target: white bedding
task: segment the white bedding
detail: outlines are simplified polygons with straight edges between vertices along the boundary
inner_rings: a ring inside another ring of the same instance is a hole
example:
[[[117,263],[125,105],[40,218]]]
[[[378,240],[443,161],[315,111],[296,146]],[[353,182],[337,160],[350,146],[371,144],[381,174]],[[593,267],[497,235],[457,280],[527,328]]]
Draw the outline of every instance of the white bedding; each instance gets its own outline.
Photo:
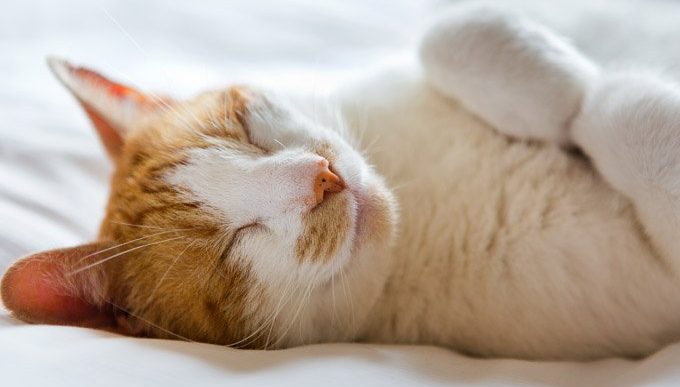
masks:
[[[376,0],[372,1],[315,0],[246,0],[186,2],[174,1],[3,0],[0,9],[0,273],[15,258],[28,252],[83,242],[93,237],[102,213],[110,168],[88,122],[76,104],[48,73],[43,57],[50,52],[99,68],[113,77],[147,88],[182,96],[209,87],[218,87],[237,80],[257,79],[314,90],[324,88],[356,70],[408,50],[429,17],[448,4],[441,1]],[[77,328],[24,325],[0,311],[0,386],[39,385],[63,386],[86,385],[328,385],[675,385],[680,383],[680,343],[642,361],[609,360],[592,363],[537,363],[509,360],[477,360],[438,348],[347,344],[319,345],[280,351],[244,351],[193,343],[125,338],[102,332]],[[680,4],[669,1],[584,1],[579,6],[527,0],[515,1],[573,39],[582,49],[603,63],[636,63],[638,67],[662,69],[674,77],[680,72]]]

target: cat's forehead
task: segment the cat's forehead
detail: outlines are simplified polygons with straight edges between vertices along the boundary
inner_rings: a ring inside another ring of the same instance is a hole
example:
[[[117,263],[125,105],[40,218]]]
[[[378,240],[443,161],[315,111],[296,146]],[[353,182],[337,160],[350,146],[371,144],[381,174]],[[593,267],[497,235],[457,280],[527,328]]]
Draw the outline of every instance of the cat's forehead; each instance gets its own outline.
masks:
[[[193,98],[179,103],[169,104],[146,120],[141,121],[128,140],[130,142],[142,141],[144,145],[160,145],[184,147],[194,144],[198,146],[204,145],[206,137],[228,140],[235,143],[248,144],[248,134],[240,119],[246,114],[247,104],[239,94],[241,89],[230,88],[223,90],[204,92]]]
[[[229,90],[204,93],[189,101],[168,106],[157,114],[140,123],[128,136],[122,153],[116,162],[116,171],[113,183],[114,191],[122,186],[141,185],[165,186],[166,191],[173,188],[167,184],[165,178],[169,172],[189,162],[191,156],[196,150],[209,149],[219,149],[221,154],[232,154],[255,157],[264,153],[263,149],[253,145],[249,139],[247,130],[239,119],[238,113],[233,109],[234,99]],[[153,188],[144,193],[154,193]]]

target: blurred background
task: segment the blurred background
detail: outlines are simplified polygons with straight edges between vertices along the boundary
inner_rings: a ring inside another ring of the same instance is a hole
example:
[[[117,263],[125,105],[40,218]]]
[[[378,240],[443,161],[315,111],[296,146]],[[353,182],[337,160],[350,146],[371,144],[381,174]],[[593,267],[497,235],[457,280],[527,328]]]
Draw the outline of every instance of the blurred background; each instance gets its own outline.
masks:
[[[110,167],[87,120],[76,103],[48,72],[44,59],[50,53],[99,70],[115,79],[141,88],[182,97],[202,90],[250,80],[313,90],[331,87],[350,75],[395,56],[410,54],[427,22],[458,1],[432,0],[203,0],[198,1],[142,0],[0,0],[0,273],[13,259],[32,251],[78,243],[94,238],[103,212]],[[527,12],[573,40],[578,47],[607,67],[636,66],[674,76],[680,72],[680,2],[669,0],[587,0],[565,1],[510,0],[497,3]]]

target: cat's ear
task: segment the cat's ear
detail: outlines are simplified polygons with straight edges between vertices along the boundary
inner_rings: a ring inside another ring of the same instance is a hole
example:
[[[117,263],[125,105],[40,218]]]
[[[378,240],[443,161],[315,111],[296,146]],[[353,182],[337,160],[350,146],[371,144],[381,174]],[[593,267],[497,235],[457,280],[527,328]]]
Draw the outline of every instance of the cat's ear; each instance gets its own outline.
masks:
[[[14,316],[27,322],[60,325],[68,325],[105,328],[115,326],[113,310],[106,301],[108,288],[107,279],[102,267],[94,264],[111,252],[112,244],[100,242],[37,253],[21,259],[11,266],[4,275],[0,284],[0,295],[5,306]]]
[[[170,99],[147,94],[133,88],[108,79],[93,70],[73,65],[64,60],[50,57],[47,62],[51,70],[64,86],[71,91],[82,106],[96,128],[102,142],[110,156],[115,159],[121,152],[126,134],[135,122],[147,114],[172,103]]]
[[[229,120],[242,126],[247,130],[247,121],[246,117],[249,110],[249,107],[252,103],[254,99],[254,94],[251,90],[244,86],[232,86],[227,90],[228,101],[227,105],[228,105],[227,117]]]

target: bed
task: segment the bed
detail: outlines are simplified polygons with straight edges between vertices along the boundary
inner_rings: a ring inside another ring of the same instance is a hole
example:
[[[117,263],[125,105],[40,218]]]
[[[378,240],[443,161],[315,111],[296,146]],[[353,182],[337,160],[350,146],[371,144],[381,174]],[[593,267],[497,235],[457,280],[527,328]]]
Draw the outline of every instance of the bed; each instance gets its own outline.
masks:
[[[43,61],[46,54],[57,54],[102,70],[115,79],[182,97],[204,89],[250,79],[314,91],[329,87],[358,70],[409,52],[428,20],[454,1],[374,0],[370,1],[312,0],[153,1],[26,0],[4,4],[0,17],[0,175],[0,273],[16,258],[33,251],[79,243],[93,238],[102,215],[110,167],[90,125],[70,96],[50,75]],[[0,385],[6,386],[263,385],[339,385],[424,385],[680,385],[680,344],[675,344],[643,360],[613,359],[587,363],[472,359],[441,348],[360,344],[333,344],[309,346],[280,351],[247,351],[194,343],[124,337],[88,329],[23,324],[0,310]],[[680,66],[680,2],[657,0],[543,2],[524,0],[503,2],[527,11],[567,36],[589,55],[608,67],[636,67],[678,78]]]

